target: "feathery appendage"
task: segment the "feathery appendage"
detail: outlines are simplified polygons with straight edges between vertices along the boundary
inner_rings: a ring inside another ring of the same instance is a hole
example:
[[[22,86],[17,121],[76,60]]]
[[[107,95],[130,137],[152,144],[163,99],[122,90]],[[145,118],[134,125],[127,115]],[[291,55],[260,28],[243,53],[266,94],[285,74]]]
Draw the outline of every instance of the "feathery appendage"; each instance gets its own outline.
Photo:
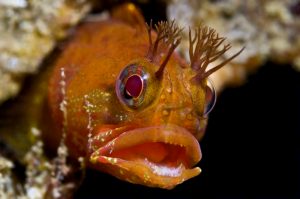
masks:
[[[209,76],[213,73],[218,70],[239,55],[243,51],[245,47],[244,47],[239,51],[219,64],[215,66],[207,71],[206,70],[209,64],[215,61],[222,56],[225,52],[231,48],[231,44],[224,44],[225,39],[224,37],[220,37],[218,33],[212,28],[206,26],[202,27],[200,26],[195,29],[194,37],[192,37],[192,32],[189,28],[189,47],[190,65],[193,70],[197,73],[191,80],[198,83]],[[223,44],[223,48],[221,46]]]
[[[161,48],[158,47],[163,43],[166,47],[167,45],[167,52],[165,58],[161,64],[157,72],[156,71],[156,75],[159,79],[162,76],[164,69],[168,62],[173,52],[180,43],[181,39],[180,35],[183,29],[178,27],[175,22],[175,20],[174,20],[170,22],[171,23],[164,21],[158,22],[158,24],[154,26],[157,33],[157,36],[153,44],[151,33],[153,29],[152,22],[151,20],[150,25],[146,24],[149,40],[149,47],[148,52],[146,57],[152,62],[158,62],[161,53]]]

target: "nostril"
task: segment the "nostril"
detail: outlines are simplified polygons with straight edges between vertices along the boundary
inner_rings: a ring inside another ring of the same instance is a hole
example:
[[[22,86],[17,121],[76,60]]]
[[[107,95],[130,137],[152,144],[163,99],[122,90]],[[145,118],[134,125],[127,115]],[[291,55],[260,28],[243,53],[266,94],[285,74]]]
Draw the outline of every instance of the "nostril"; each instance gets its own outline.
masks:
[[[170,113],[170,111],[168,110],[163,110],[162,113],[163,116],[168,116]]]
[[[186,117],[188,120],[192,120],[193,118],[192,114],[190,113],[186,115]]]

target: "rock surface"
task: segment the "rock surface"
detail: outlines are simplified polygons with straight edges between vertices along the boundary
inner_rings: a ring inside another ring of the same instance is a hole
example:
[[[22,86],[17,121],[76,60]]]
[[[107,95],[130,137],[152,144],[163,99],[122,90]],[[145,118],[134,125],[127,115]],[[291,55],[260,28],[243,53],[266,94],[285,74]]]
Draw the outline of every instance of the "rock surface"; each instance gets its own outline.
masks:
[[[227,37],[228,42],[232,44],[232,48],[229,52],[234,53],[244,46],[246,47],[243,53],[231,62],[231,66],[225,67],[212,75],[212,78],[218,90],[219,90],[227,84],[237,84],[243,82],[248,72],[264,64],[266,60],[271,60],[278,63],[291,64],[300,72],[300,5],[299,1],[291,0],[248,1],[230,0],[172,0],[168,7],[167,14],[169,19],[176,19],[179,24],[183,27],[193,27],[200,24],[207,25],[217,30],[220,35]],[[188,49],[188,35],[185,35],[183,39],[182,51],[187,55]]]
[[[91,8],[90,1],[86,0],[28,0],[0,0],[0,85],[0,104],[5,100],[17,94],[20,89],[22,81],[26,74],[31,74],[37,72],[40,64],[45,56],[54,48],[56,41],[65,37],[68,29],[73,26],[89,12]]]

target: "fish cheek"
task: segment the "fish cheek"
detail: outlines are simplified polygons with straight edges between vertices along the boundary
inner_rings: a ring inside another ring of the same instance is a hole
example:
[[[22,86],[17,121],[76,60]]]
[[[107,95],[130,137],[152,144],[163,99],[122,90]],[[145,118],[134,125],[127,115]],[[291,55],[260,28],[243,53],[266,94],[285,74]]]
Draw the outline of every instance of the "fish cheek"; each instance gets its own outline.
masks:
[[[109,114],[106,115],[104,123],[109,124],[117,124],[124,123],[129,120],[130,120],[130,115],[128,110],[120,101],[117,96],[115,90],[115,86],[108,88],[108,92],[111,93],[111,98],[110,100],[106,102],[105,106],[107,109],[109,113]]]
[[[192,96],[193,106],[195,117],[197,117],[197,124],[195,124],[195,131],[194,136],[199,140],[201,140],[205,132],[206,127],[207,123],[207,118],[205,114],[206,98],[206,88],[206,81],[202,82],[200,83],[202,84],[193,84],[191,87],[191,92]]]
[[[102,85],[103,86],[99,86],[99,88],[103,87],[107,87],[104,89],[95,89],[89,92],[89,93],[82,97],[82,103],[80,104],[81,108],[81,112],[85,114],[85,120],[89,120],[89,118],[94,125],[109,124],[117,124],[124,120],[127,118],[126,113],[120,103],[114,91],[114,87],[112,86]],[[89,121],[86,121],[87,124]],[[80,107],[78,107],[79,111]]]
[[[194,109],[197,115],[201,117],[204,115],[205,105],[206,92],[204,88],[206,88],[206,82],[201,82],[201,84],[192,84],[191,87],[191,92],[193,103]]]

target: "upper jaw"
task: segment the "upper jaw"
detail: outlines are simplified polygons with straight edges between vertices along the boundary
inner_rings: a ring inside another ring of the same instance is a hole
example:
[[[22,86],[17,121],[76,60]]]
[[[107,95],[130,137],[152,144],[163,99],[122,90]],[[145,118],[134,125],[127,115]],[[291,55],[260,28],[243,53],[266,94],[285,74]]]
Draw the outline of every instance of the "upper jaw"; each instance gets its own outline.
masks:
[[[198,167],[192,168],[195,164],[199,162],[201,158],[201,150],[198,142],[192,134],[185,129],[176,125],[163,125],[161,126],[157,126],[141,128],[138,128],[126,131],[91,153],[90,158],[90,162],[93,167],[103,170],[123,180],[152,187],[157,187],[170,189],[188,179],[198,175],[202,170]]]

